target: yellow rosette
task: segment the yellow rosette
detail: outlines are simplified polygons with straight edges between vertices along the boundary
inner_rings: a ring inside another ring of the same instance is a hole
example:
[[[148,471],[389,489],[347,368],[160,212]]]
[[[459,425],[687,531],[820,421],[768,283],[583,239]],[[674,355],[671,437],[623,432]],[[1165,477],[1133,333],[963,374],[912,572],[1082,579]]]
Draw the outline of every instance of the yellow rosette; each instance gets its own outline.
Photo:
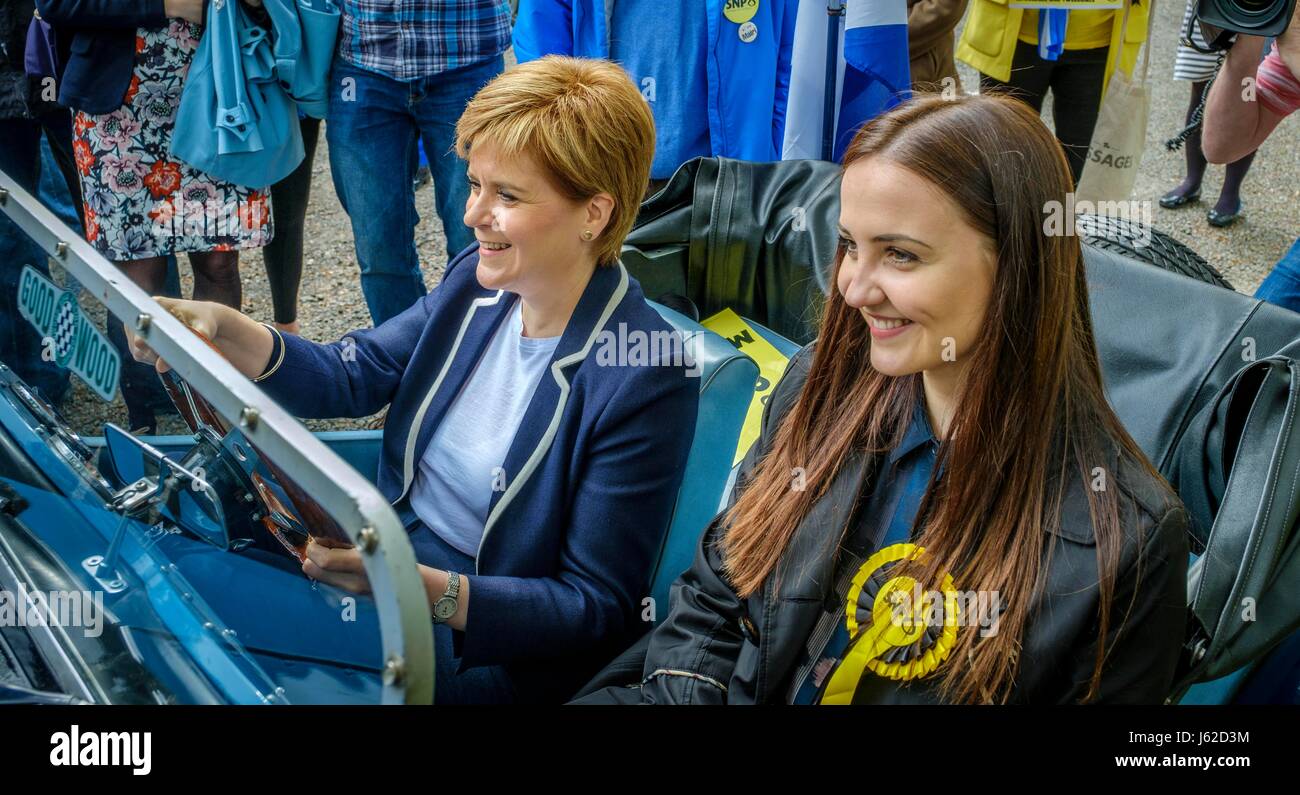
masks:
[[[824,704],[849,704],[866,670],[895,681],[913,680],[931,673],[945,660],[955,644],[960,618],[957,594],[951,575],[944,573],[938,595],[924,591],[913,577],[893,574],[903,560],[922,561],[925,549],[909,543],[899,543],[879,550],[862,565],[853,580],[846,599],[846,622],[850,641],[841,660],[831,674],[820,701]]]

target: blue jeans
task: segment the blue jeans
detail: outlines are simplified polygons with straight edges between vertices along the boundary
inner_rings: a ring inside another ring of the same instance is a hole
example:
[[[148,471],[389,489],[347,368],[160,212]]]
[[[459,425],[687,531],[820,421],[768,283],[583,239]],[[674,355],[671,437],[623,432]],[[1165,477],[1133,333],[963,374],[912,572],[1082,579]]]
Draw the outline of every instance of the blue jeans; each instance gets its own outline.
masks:
[[[469,668],[459,673],[460,659],[454,655],[453,631],[447,624],[435,624],[433,628],[435,649],[435,704],[464,704],[513,703],[516,699],[508,673],[501,666],[484,666]],[[438,569],[454,571],[462,575],[473,574],[475,567],[474,559],[451,546],[419,521],[410,532],[410,539],[418,562]]]
[[[502,56],[483,62],[407,83],[359,68],[336,56],[333,67],[331,94],[326,127],[332,175],[338,196],[351,221],[364,296],[375,326],[400,313],[426,294],[414,239],[414,229],[418,221],[413,186],[417,141],[422,141],[429,158],[435,189],[435,206],[445,230],[449,256],[458,253],[473,242],[473,232],[462,223],[468,194],[466,163],[452,151],[455,126],[470,98],[505,66]]]
[[[1300,313],[1300,238],[1291,247],[1274,267],[1257,290],[1254,297]]]

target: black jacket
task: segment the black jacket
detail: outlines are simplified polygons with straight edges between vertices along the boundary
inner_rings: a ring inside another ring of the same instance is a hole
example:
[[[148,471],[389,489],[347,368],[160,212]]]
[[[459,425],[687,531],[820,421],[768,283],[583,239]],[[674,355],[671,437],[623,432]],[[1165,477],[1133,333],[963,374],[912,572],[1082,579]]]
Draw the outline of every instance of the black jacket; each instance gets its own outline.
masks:
[[[62,105],[91,114],[105,114],[121,108],[132,77],[135,60],[136,31],[140,28],[157,28],[167,24],[163,0],[37,0],[36,4],[43,18],[54,27],[59,38],[63,72],[60,78],[59,101]]]
[[[871,463],[863,456],[847,462],[801,524],[778,568],[783,582],[779,598],[772,598],[772,577],[754,596],[741,601],[721,573],[721,561],[713,543],[722,527],[716,518],[704,535],[693,565],[673,585],[670,613],[659,627],[607,667],[580,695],[580,703],[783,703],[806,656],[805,646],[828,601],[838,599],[833,587],[838,562],[823,534],[845,525]],[[1120,499],[1125,539],[1112,607],[1108,657],[1098,697],[1099,702],[1161,703],[1171,688],[1185,631],[1189,516],[1175,495],[1134,463],[1114,455],[1110,471],[1129,499]],[[1023,640],[1019,677],[1011,701],[1021,703],[1071,703],[1085,694],[1094,664],[1098,597],[1095,541],[1083,479],[1075,487],[1067,490],[1045,590],[1038,596]],[[811,345],[796,355],[765,408],[761,436],[741,465],[740,483],[771,444],[778,424],[803,387],[811,360]],[[933,678],[919,680],[906,687],[867,672],[854,702],[885,703],[934,703]],[[1134,564],[1139,538],[1144,546],[1142,575],[1130,615],[1123,617],[1135,589]]]

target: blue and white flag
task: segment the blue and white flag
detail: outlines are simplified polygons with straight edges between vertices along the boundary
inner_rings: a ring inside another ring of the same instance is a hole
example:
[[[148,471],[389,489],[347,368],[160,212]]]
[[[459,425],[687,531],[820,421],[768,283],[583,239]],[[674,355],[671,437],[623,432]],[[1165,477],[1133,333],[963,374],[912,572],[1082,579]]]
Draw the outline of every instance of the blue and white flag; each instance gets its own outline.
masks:
[[[836,19],[827,14],[827,0],[801,0],[795,27],[790,89],[782,154],[783,159],[824,159],[824,120],[829,118],[834,126],[831,159],[839,161],[854,132],[864,122],[911,96],[907,30],[907,0],[845,0],[845,16]],[[837,38],[835,63],[828,65],[828,26],[843,19],[844,25]],[[827,78],[833,68],[835,83],[828,99]]]

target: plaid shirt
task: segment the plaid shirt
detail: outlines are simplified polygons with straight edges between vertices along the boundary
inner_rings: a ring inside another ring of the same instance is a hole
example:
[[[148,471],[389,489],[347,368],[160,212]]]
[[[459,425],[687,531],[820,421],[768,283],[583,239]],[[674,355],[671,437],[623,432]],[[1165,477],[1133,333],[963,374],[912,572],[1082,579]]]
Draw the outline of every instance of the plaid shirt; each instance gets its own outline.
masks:
[[[338,52],[345,60],[358,67],[383,74],[400,81],[409,81],[480,62],[504,52],[510,45],[510,6],[508,0],[341,0],[342,20]]]

